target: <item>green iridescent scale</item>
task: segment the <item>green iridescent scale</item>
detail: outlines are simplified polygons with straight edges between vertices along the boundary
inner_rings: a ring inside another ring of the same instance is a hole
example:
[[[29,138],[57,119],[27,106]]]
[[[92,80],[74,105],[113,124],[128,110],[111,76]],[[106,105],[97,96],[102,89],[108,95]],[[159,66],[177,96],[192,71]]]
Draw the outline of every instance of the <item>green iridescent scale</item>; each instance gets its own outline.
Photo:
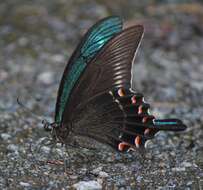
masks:
[[[75,64],[73,64],[73,65],[69,73],[68,72],[68,77],[66,77],[65,82],[63,88],[63,92],[61,96],[61,100],[60,104],[61,106],[56,118],[56,121],[59,123],[62,117],[63,111],[65,108],[66,102],[70,94],[71,90],[74,86],[75,83],[78,79],[82,72],[86,66],[86,64],[82,57],[81,58],[77,60]]]
[[[122,30],[122,22],[120,18],[118,17],[110,17],[101,21],[95,25],[89,30],[87,34],[83,40],[83,44],[75,51],[80,52],[78,53],[76,59],[71,59],[73,60],[77,60],[73,63],[71,63],[71,66],[66,73],[64,73],[65,77],[64,78],[64,82],[60,85],[64,85],[62,87],[62,92],[57,96],[59,96],[58,100],[59,102],[58,106],[59,106],[58,112],[56,112],[56,116],[55,119],[57,123],[60,123],[62,119],[63,113],[74,86],[79,79],[87,64],[114,35],[118,33]]]

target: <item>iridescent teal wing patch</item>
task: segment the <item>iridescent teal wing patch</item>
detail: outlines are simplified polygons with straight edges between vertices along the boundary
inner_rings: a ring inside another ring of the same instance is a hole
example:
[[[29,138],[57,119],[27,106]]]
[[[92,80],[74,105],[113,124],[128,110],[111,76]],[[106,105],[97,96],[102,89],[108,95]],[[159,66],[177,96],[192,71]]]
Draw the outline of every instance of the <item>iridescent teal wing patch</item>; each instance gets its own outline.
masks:
[[[77,47],[70,59],[66,67],[59,87],[55,113],[55,120],[58,124],[59,123],[61,122],[63,113],[66,105],[70,96],[71,92],[79,79],[81,75],[88,63],[111,38],[116,34],[122,30],[122,20],[118,17],[113,16],[115,17],[109,17],[102,20],[97,23],[92,27],[91,27],[83,38],[79,45]]]

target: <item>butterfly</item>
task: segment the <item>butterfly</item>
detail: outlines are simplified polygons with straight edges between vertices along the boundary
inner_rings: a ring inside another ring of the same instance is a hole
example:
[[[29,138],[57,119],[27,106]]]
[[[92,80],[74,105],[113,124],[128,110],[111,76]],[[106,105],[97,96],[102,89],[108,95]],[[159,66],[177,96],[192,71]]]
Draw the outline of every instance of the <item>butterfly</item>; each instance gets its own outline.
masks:
[[[121,18],[116,16],[110,16],[99,21],[88,30],[71,56],[65,69],[59,87],[55,111],[55,121],[51,124],[46,122],[44,126],[46,130],[51,130],[54,138],[64,144],[68,144],[72,142],[75,136],[86,137],[111,146],[117,150],[122,151],[144,147],[147,140],[152,139],[157,132],[161,130],[166,131],[181,131],[187,128],[180,119],[157,119],[149,113],[150,105],[144,101],[143,94],[134,92],[131,88],[132,84],[132,66],[144,32],[144,27],[141,25],[137,25],[124,29]]]

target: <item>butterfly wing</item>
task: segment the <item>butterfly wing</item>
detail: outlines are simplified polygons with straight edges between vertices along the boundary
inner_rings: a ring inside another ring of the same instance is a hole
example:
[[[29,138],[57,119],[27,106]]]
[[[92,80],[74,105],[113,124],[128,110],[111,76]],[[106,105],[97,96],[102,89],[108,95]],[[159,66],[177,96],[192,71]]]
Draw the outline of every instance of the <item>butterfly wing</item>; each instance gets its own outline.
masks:
[[[114,35],[122,30],[122,22],[120,18],[115,16],[111,16],[113,17],[108,17],[102,20],[101,20],[88,30],[88,31],[81,41],[72,55],[64,71],[59,88],[58,93],[56,104],[55,116],[55,120],[58,124],[59,123],[61,122],[63,111],[64,113],[65,106],[68,100],[72,90],[79,78],[81,74],[87,65],[90,60],[92,59],[108,40],[112,38]]]
[[[63,115],[62,125],[65,129],[71,122],[73,125],[72,132],[76,135],[86,136],[108,144],[120,150],[131,147],[138,147],[145,144],[146,140],[153,138],[156,133],[160,130],[165,130],[180,131],[186,129],[185,125],[179,120],[175,119],[163,120],[155,120],[153,116],[148,114],[149,104],[143,101],[143,96],[139,94],[136,94],[129,90],[131,86],[131,70],[133,61],[143,35],[143,26],[137,25],[126,29],[116,35],[104,45],[98,53],[89,63],[81,75],[79,80],[71,93],[70,100],[66,105]]]
[[[150,105],[143,101],[143,95],[138,93],[131,92],[128,88],[120,88],[118,89],[113,89],[109,92],[100,93],[92,98],[82,106],[79,106],[74,112],[75,116],[73,122],[73,129],[72,127],[73,136],[79,136],[80,138],[76,138],[78,143],[82,145],[81,142],[81,136],[89,137],[98,141],[109,145],[112,147],[121,151],[130,149],[128,148],[143,147],[146,141],[153,138],[157,132],[161,130],[166,131],[181,131],[186,129],[186,126],[178,119],[162,119],[164,120],[157,119],[152,115],[149,114]],[[69,139],[71,137],[65,136]]]
[[[90,61],[88,65],[85,69],[76,85],[71,93],[70,100],[67,104],[64,111],[64,119],[63,123],[71,119],[71,114],[74,118],[73,110],[76,110],[76,107],[82,106],[87,101],[100,93],[107,92],[114,88],[125,87],[131,87],[131,71],[132,63],[134,59],[135,55],[144,31],[143,26],[137,25],[126,29],[119,33],[105,44],[99,53]]]

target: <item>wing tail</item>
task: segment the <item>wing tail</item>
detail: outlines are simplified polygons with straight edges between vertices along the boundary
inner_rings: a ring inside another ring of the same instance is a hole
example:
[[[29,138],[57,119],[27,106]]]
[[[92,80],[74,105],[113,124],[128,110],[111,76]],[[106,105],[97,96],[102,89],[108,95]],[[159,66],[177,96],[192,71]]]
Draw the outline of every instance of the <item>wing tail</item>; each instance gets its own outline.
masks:
[[[186,125],[184,124],[183,123],[181,120],[177,119],[156,119],[152,121],[154,122],[153,123],[154,127],[160,130],[175,131],[182,131],[186,129]]]

